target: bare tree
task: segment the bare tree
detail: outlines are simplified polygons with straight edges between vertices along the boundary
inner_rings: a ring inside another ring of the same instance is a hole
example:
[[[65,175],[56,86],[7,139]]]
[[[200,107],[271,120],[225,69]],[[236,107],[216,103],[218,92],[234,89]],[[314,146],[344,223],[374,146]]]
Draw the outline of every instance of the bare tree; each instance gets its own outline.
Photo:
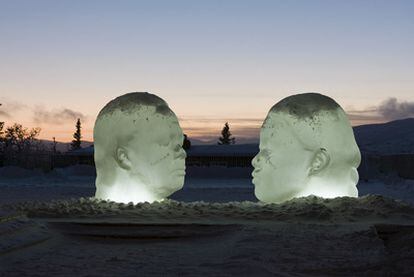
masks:
[[[41,130],[40,128],[33,128],[29,130],[28,128],[24,127],[20,124],[15,123],[15,124],[6,128],[4,134],[4,145],[6,149],[20,154],[25,151],[30,151],[35,149],[32,148],[36,147],[37,138]]]

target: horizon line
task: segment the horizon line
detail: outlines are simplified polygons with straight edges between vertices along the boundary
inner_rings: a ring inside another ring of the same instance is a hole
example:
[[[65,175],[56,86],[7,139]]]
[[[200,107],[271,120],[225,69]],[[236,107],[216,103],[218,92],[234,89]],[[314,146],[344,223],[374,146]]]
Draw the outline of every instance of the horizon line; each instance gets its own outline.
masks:
[[[219,138],[221,129],[213,128],[190,127],[188,128],[182,127],[183,133],[187,135],[190,140],[195,140],[195,141],[208,144],[208,143],[212,143]],[[236,139],[236,143],[238,138],[242,141],[259,141],[259,136],[260,132],[261,124],[257,126],[243,126],[235,127],[231,128],[231,132]],[[373,125],[384,124],[395,121],[410,119],[414,117],[408,117],[406,118],[384,121],[386,120],[373,122],[369,121],[365,123],[359,124],[351,124],[352,128],[369,125]],[[44,136],[40,135],[37,139],[48,142],[53,142],[50,136]],[[61,143],[69,143],[73,140],[71,139],[67,140],[56,140],[56,142]],[[93,139],[89,139],[88,136],[83,142],[89,143],[93,143]],[[195,130],[194,134],[191,130]]]

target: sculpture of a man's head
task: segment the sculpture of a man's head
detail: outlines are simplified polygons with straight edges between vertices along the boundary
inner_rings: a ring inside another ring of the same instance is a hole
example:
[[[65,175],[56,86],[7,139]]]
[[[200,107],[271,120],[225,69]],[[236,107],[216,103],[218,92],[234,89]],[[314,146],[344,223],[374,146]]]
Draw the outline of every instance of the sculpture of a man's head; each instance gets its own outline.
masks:
[[[269,112],[262,126],[260,136],[260,151],[253,160],[252,164],[255,169],[252,174],[256,197],[263,202],[278,203],[297,197],[312,195],[330,198],[340,196],[358,196],[356,185],[358,181],[358,173],[356,169],[361,160],[360,152],[355,140],[352,128],[344,111],[332,98],[316,93],[307,93],[289,96],[273,106]]]
[[[183,187],[185,172],[185,160],[186,154],[182,147],[183,139],[183,133],[176,116],[171,110],[165,101],[155,95],[144,92],[133,92],[118,97],[109,102],[100,112],[96,120],[94,128],[94,156],[97,174],[96,183],[96,198],[126,203],[131,202],[151,202],[164,199]]]

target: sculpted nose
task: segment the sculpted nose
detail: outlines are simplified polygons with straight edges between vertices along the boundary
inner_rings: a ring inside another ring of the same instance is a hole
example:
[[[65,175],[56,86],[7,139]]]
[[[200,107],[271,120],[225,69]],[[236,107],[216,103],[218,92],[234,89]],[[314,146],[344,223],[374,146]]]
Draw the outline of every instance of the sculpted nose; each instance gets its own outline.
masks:
[[[185,157],[187,156],[185,151],[183,150],[182,150],[179,157],[183,159],[187,158]]]
[[[177,158],[181,159],[185,159],[187,155],[185,150],[180,146],[182,145],[178,145],[178,153]]]

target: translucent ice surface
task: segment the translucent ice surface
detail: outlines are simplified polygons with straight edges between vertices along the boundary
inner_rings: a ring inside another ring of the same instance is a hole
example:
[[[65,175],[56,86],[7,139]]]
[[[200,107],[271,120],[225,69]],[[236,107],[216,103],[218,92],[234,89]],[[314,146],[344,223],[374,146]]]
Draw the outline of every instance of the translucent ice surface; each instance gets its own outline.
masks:
[[[151,202],[164,199],[183,187],[185,172],[185,160],[186,154],[182,147],[183,133],[176,116],[170,109],[165,101],[155,95],[144,92],[133,92],[121,96],[109,102],[100,112],[96,120],[94,130],[94,156],[97,172],[95,197],[102,199],[125,203],[132,202],[137,203],[146,201]]]
[[[256,197],[263,202],[278,203],[297,197],[313,195],[329,198],[340,196],[349,196],[358,197],[358,192],[356,186],[359,177],[356,169],[360,163],[361,158],[359,149],[355,141],[354,135],[347,116],[343,110],[332,98],[316,93],[306,93],[287,97],[273,106],[269,112],[262,126],[260,134],[260,151],[252,161],[254,167],[253,176]]]

